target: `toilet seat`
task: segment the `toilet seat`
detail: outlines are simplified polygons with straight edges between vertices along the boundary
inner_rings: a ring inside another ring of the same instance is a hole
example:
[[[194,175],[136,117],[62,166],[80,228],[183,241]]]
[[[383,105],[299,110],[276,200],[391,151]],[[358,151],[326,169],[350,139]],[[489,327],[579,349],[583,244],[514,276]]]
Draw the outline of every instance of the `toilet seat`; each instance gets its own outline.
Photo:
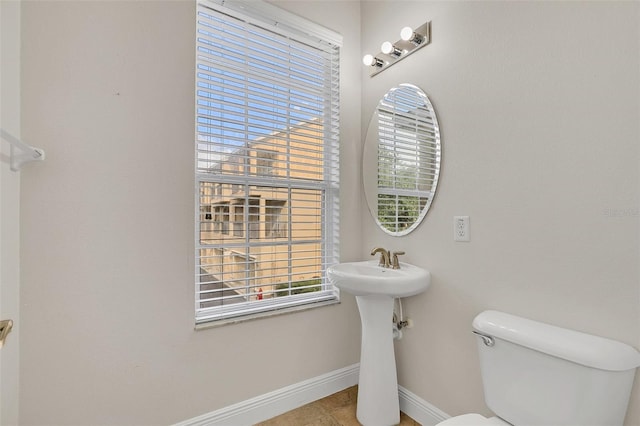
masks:
[[[510,426],[510,424],[496,417],[487,418],[479,414],[472,413],[453,417],[446,420],[437,424],[436,426]]]

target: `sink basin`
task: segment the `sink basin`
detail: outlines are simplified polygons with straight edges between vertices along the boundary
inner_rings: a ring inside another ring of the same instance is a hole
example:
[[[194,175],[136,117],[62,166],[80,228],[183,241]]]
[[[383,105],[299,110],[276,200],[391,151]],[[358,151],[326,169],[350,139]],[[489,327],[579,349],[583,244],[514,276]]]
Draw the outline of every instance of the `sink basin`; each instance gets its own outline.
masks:
[[[357,296],[376,295],[385,295],[397,298],[412,296],[420,293],[426,290],[430,283],[430,273],[426,270],[407,263],[400,262],[400,269],[385,268],[378,265],[378,260],[342,263],[329,267],[327,273],[329,280],[339,288]]]

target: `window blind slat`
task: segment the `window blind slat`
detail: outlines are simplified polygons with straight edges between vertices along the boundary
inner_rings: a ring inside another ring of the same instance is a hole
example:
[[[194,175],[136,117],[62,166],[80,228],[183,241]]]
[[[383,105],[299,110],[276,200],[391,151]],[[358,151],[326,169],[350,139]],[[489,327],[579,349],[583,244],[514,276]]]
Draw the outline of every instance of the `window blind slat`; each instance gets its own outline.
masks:
[[[271,84],[277,87],[291,89],[294,94],[320,96],[323,94],[322,88],[309,86],[305,85],[304,82],[292,80],[287,82],[287,86],[282,86],[282,76],[278,75],[265,75],[262,69],[258,68],[249,68],[246,63],[234,65],[230,64],[220,65],[220,58],[212,58],[202,55],[198,55],[199,62],[197,65],[202,69],[216,67],[225,72],[225,80],[232,81],[240,81],[239,76],[247,77],[245,81],[253,82],[255,80],[261,80],[263,85]],[[331,79],[337,79],[337,76]],[[229,89],[233,89],[232,85]]]
[[[235,68],[245,63],[251,63],[261,67],[267,67],[273,75],[294,73],[292,74],[304,80],[308,79],[315,80],[315,85],[321,88],[324,84],[324,80],[321,76],[331,69],[331,63],[327,63],[327,59],[331,58],[331,53],[326,54],[322,53],[311,56],[305,55],[304,51],[296,49],[292,44],[285,45],[280,48],[274,49],[255,40],[252,34],[247,34],[251,39],[235,43],[229,38],[235,36],[226,29],[219,32],[204,32],[198,29],[197,40],[198,44],[197,53],[198,57],[209,62],[224,58],[227,67]]]

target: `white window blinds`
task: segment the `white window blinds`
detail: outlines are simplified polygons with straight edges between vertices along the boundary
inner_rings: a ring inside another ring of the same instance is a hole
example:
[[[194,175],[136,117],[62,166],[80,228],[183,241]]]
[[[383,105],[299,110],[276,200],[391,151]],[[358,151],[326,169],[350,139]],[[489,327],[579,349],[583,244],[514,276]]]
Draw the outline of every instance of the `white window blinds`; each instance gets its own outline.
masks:
[[[338,261],[338,181],[339,43],[318,38],[318,31],[299,32],[306,25],[297,17],[293,18],[271,5],[253,2],[241,13],[233,9],[234,2],[226,1],[224,7],[212,2],[199,3],[197,7],[196,74],[196,323],[219,320],[336,299],[337,292],[325,277],[325,267]],[[320,28],[309,22],[309,28]]]

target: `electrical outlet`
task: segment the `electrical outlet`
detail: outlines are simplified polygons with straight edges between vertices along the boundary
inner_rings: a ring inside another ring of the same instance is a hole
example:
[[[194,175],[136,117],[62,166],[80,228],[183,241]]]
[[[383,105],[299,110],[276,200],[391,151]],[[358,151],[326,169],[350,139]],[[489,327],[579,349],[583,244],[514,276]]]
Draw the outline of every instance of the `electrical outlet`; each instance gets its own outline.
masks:
[[[454,241],[470,242],[469,220],[469,216],[454,216]]]

